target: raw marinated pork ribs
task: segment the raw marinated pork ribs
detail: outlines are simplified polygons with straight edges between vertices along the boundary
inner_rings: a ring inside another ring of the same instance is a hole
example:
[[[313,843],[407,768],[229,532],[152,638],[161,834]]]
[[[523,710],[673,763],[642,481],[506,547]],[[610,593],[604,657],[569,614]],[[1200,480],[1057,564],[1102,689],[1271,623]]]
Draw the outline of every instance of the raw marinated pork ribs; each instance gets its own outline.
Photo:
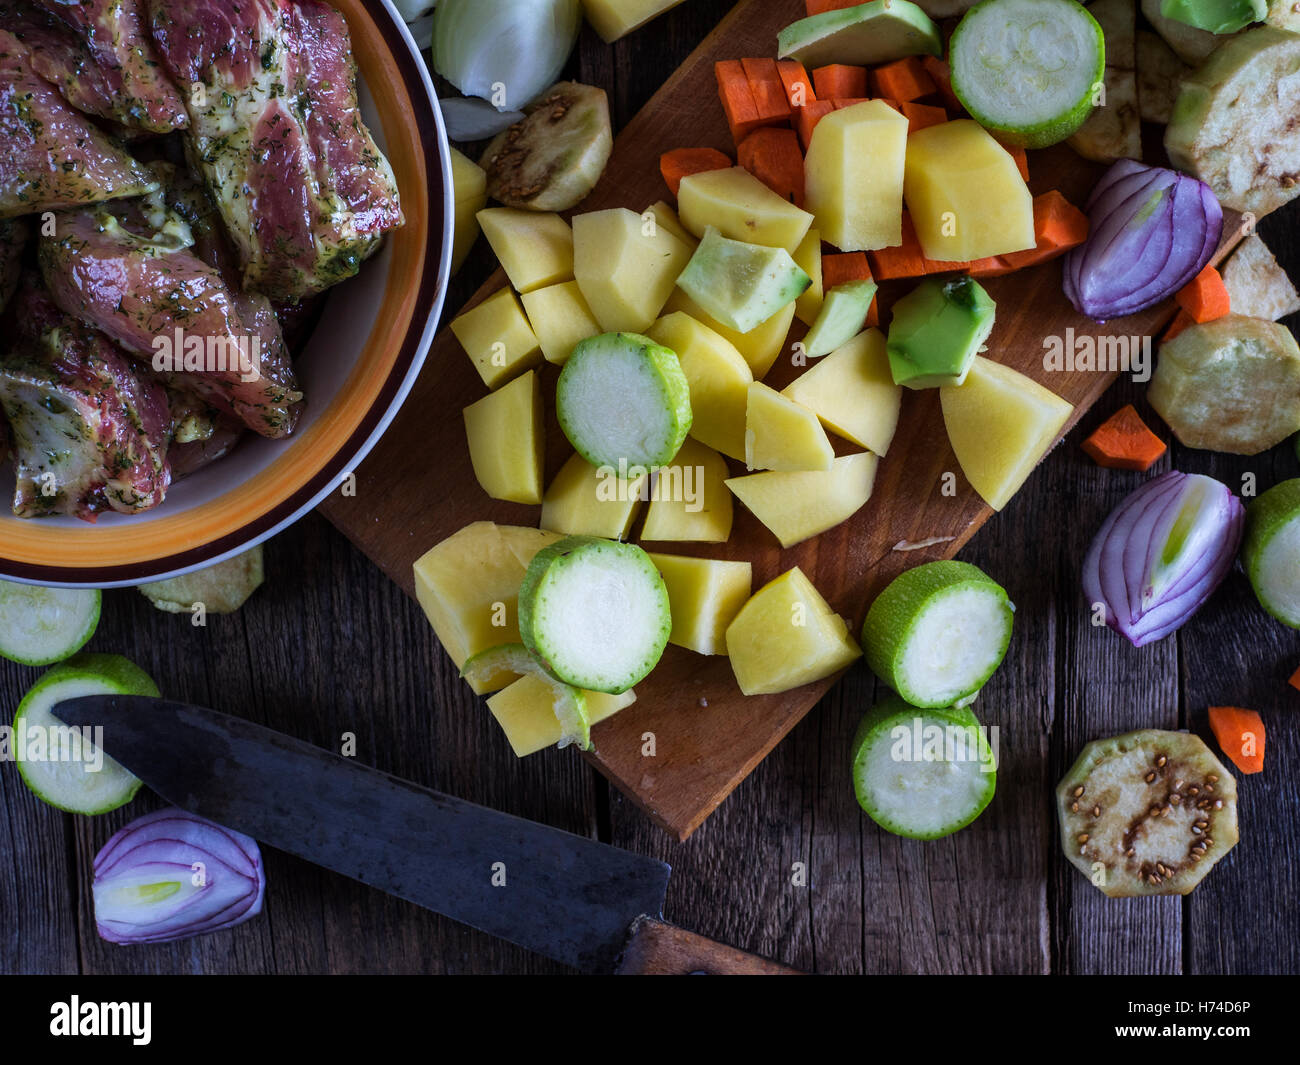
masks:
[[[180,93],[162,68],[150,36],[144,0],[0,0],[0,23],[24,42],[30,50],[33,71],[58,87],[66,100],[79,110],[118,123],[126,132],[167,133],[184,127],[189,123]]]
[[[155,358],[157,338],[173,338],[180,329],[186,344],[193,338],[217,342],[226,355],[224,368],[209,360],[168,375],[177,388],[195,391],[219,410],[233,415],[261,435],[274,438],[287,436],[295,425],[302,400],[276,322],[246,321],[240,311],[241,303],[216,270],[189,251],[191,236],[182,222],[180,232],[170,235],[137,207],[113,213],[102,207],[58,214],[55,237],[42,237],[37,251],[41,269],[56,305],[100,330],[129,353],[149,363]],[[249,368],[237,362],[237,345],[257,336],[259,352]],[[208,343],[204,350],[215,352],[217,347]]]
[[[141,372],[105,337],[57,309],[34,274],[27,274],[13,300],[17,340],[0,361],[0,406],[9,423],[18,481],[12,509],[19,518],[68,513],[89,521],[108,510],[129,514],[149,509],[163,502],[171,477],[166,454],[170,416],[163,388]]]
[[[188,146],[240,255],[244,286],[283,302],[314,294],[356,273],[362,262],[377,249],[382,233],[403,224],[394,174],[359,115],[354,61],[346,22],[336,10],[315,0],[251,0],[237,5],[226,0],[150,0],[153,36],[165,66],[182,92],[189,114]]]
[[[0,218],[145,194],[158,188],[151,172],[119,148],[79,112],[70,107],[56,88],[33,71],[30,50],[9,31],[0,27]]]

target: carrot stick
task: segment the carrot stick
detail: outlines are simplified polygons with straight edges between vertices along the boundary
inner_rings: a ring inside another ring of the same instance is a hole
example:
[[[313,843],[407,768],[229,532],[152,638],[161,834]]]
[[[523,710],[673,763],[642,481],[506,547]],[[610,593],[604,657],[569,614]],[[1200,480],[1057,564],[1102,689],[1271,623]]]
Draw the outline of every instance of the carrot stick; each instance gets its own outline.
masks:
[[[1195,324],[1194,320],[1188,312],[1180,309],[1161,338],[1161,344],[1171,341],[1189,326]]]
[[[834,102],[829,100],[815,100],[795,110],[795,120],[801,143],[806,151],[810,144],[815,126],[820,119],[835,109]]]
[[[911,102],[902,102],[901,107],[901,112],[909,121],[909,134],[928,127],[944,123],[948,120],[947,112],[941,107]]]
[[[812,73],[816,92],[818,98],[865,98],[868,94],[866,68],[841,64],[832,64],[815,69]]]
[[[1055,189],[1034,198],[1033,205],[1036,248],[1004,254],[1001,258],[1014,269],[1035,265],[1057,257],[1086,240],[1088,233],[1088,218]]]
[[[1256,711],[1235,707],[1210,707],[1208,711],[1210,725],[1221,748],[1230,760],[1245,774],[1254,774],[1263,771],[1265,752],[1265,726],[1260,716]]]
[[[802,207],[804,195],[804,160],[795,131],[787,128],[768,127],[755,130],[738,147],[738,163],[784,199]]]
[[[715,72],[720,100],[734,140],[737,144],[753,130],[764,124],[760,119],[758,109],[742,64],[737,60],[727,60],[715,63]]]
[[[873,95],[889,97],[904,103],[915,101],[938,92],[938,86],[921,61],[913,55],[876,67],[871,74]]]
[[[661,173],[673,196],[677,196],[680,183],[683,178],[698,173],[721,169],[727,169],[733,166],[731,159],[722,152],[712,148],[678,148],[662,154],[660,160]]]
[[[791,117],[791,109],[775,59],[742,59],[741,64],[748,82],[757,109],[760,122],[765,125],[788,123]]]
[[[1015,268],[1007,263],[1004,256],[994,256],[970,262],[968,270],[972,277],[981,278],[998,277],[1013,272]]]
[[[1298,690],[1300,690],[1300,669],[1299,667],[1289,680],[1289,684]]]
[[[845,97],[843,98],[837,98],[833,100],[836,110],[843,109],[862,103],[867,102],[867,97],[859,98]],[[883,101],[889,104],[897,110],[898,106],[894,101],[890,100]]]
[[[857,281],[873,280],[871,271],[865,252],[855,252],[827,255],[822,256],[823,291],[827,292],[840,285]]]
[[[1230,312],[1230,297],[1219,271],[1208,264],[1197,276],[1175,295],[1175,302],[1197,323],[1204,323],[1224,316]]]
[[[1151,432],[1133,406],[1129,404],[1120,409],[1095,430],[1081,445],[1100,467],[1146,471],[1167,451],[1167,445]]]
[[[794,60],[782,60],[777,63],[778,74],[782,82],[789,103],[793,112],[817,99],[812,81],[802,63]]]

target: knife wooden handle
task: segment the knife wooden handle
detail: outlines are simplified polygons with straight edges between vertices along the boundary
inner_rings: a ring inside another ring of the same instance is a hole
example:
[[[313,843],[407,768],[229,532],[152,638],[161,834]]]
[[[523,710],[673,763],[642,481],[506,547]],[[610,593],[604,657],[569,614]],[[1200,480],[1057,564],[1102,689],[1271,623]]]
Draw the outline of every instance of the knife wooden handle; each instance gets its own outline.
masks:
[[[800,971],[726,945],[643,915],[632,926],[628,940],[616,970],[616,975],[803,975]]]

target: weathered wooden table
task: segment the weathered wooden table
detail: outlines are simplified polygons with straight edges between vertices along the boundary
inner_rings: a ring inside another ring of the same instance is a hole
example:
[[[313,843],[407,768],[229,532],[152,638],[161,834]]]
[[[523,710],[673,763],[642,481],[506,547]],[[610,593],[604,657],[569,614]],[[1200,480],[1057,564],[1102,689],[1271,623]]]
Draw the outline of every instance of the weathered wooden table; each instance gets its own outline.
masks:
[[[828,973],[1226,973],[1299,971],[1300,806],[1293,781],[1300,749],[1300,694],[1285,682],[1300,663],[1300,635],[1265,616],[1239,570],[1177,637],[1140,650],[1089,623],[1077,573],[1092,533],[1141,476],[1096,468],[1077,442],[1124,402],[1134,401],[1163,436],[1168,433],[1142,400],[1143,387],[1122,379],[960,557],[980,565],[1007,587],[1017,606],[1016,632],[1006,662],[980,696],[981,717],[1000,728],[1001,767],[997,797],[975,825],[950,839],[921,844],[884,834],[857,810],[847,772],[847,742],[877,688],[865,666],[857,666],[687,843],[674,843],[570,750],[515,760],[489,713],[457,678],[418,608],[320,517],[312,516],[267,545],[268,583],[239,614],[193,628],[188,617],[160,614],[134,591],[110,591],[92,649],[126,654],[150,672],[169,696],[228,710],[328,747],[355,732],[359,759],[465,798],[664,859],[675,867],[665,914],[693,930],[802,968]],[[28,794],[12,764],[0,766],[0,973],[318,973],[555,972],[555,964],[277,852],[267,853],[268,887],[264,916],[234,930],[178,944],[121,949],[98,940],[89,900],[90,862],[112,832],[158,802],[146,794],[126,809],[95,819],[60,814]],[[1218,702],[1255,707],[1269,726],[1267,772],[1240,781],[1242,842],[1188,899],[1108,900],[1062,859],[1050,791],[1085,741],[1138,727],[1206,729],[1206,707]],[[693,0],[611,48],[585,29],[573,75],[608,88],[616,123],[624,123],[730,7],[729,0]],[[1290,444],[1247,460],[1173,448],[1160,467],[1213,474],[1239,490],[1248,472],[1262,489],[1300,472]],[[1266,219],[1262,233],[1294,276],[1300,276],[1299,206]],[[38,672],[0,660],[0,705],[7,716]],[[456,309],[489,273],[492,259],[481,242],[447,300]]]

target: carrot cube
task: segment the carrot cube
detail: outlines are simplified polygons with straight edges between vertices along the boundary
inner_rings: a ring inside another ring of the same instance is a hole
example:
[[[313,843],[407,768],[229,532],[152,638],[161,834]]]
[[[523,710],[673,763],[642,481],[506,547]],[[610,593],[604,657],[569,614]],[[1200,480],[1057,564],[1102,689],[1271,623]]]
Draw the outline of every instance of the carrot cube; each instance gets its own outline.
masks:
[[[1299,667],[1289,680],[1289,684],[1298,690],[1300,690],[1300,669]]]
[[[905,101],[901,103],[901,112],[909,121],[909,134],[928,127],[944,123],[948,120],[947,112],[941,107]]]
[[[828,255],[823,255],[821,259],[823,292],[827,292],[836,287],[848,283],[874,279],[865,252],[854,252]]]
[[[792,112],[817,99],[813,83],[803,65],[795,60],[780,60],[777,64],[778,74],[782,82]]]
[[[775,59],[742,59],[741,64],[749,85],[757,110],[760,122],[765,125],[788,123],[791,117],[791,109]]]
[[[731,159],[722,152],[712,148],[681,148],[672,150],[661,155],[660,164],[661,173],[672,194],[676,197],[682,179],[693,174],[720,169],[728,169],[733,165]]]
[[[1246,775],[1262,772],[1264,765],[1266,735],[1263,720],[1256,711],[1235,707],[1210,707],[1208,711],[1210,726],[1223,752]]]
[[[949,111],[956,114],[966,113],[964,108],[952,88],[950,71],[948,63],[938,57],[928,55],[921,57],[921,65],[935,85],[940,97]]]
[[[715,63],[715,74],[721,103],[734,140],[737,144],[753,130],[765,124],[760,118],[758,108],[740,60],[727,60]]]
[[[840,64],[831,64],[812,71],[817,98],[865,98],[868,94],[868,85],[867,70],[863,67]]]
[[[801,206],[804,198],[804,160],[795,131],[787,128],[766,127],[754,131],[738,146],[738,163],[783,198]]]
[[[1175,302],[1197,323],[1203,323],[1222,317],[1230,312],[1230,297],[1219,271],[1212,266],[1206,265],[1197,276],[1175,295]]]
[[[902,243],[898,246],[875,250],[867,253],[873,277],[879,281],[923,276],[927,272],[925,260],[909,214],[905,211],[902,217]]]
[[[1172,320],[1161,338],[1161,344],[1166,343],[1174,339],[1189,326],[1195,324],[1194,320],[1188,312],[1180,309],[1177,314]]]
[[[1117,411],[1092,433],[1080,446],[1100,467],[1146,471],[1167,451],[1167,445],[1153,434],[1130,403]]]
[[[873,92],[877,96],[889,97],[904,103],[915,101],[934,94],[938,91],[938,85],[917,56],[908,56],[901,59],[876,67],[871,74]]]
[[[1001,257],[1014,270],[1048,261],[1059,256],[1088,239],[1088,218],[1055,189],[1034,198],[1033,205],[1036,248],[1005,254]]]
[[[802,145],[806,151],[812,139],[813,132],[818,121],[835,109],[834,101],[826,100],[815,100],[795,111],[795,122]]]

